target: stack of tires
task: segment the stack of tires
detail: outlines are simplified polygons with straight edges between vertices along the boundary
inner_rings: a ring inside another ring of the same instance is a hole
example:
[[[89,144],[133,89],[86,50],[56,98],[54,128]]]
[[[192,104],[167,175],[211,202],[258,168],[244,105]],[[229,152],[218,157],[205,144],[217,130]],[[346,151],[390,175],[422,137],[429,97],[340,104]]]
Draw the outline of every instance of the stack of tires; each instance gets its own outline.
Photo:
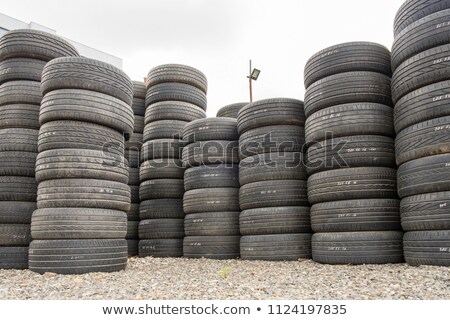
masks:
[[[240,209],[239,204],[239,151],[237,125],[237,120],[230,118],[209,118],[194,121],[186,125],[183,131],[183,139],[186,144],[182,156],[183,163],[186,168],[184,179],[185,192],[183,201],[184,211],[186,215],[184,224],[185,232],[183,251],[186,258],[232,259],[238,258],[240,241],[239,222]]]
[[[206,101],[207,80],[204,74],[192,67],[174,64],[154,67],[148,74],[146,100],[145,125],[141,152],[140,179],[140,196],[139,257],[151,256],[156,257],[181,257],[183,253],[184,223],[183,201],[184,187],[184,170],[181,160],[181,155],[184,144],[181,138],[182,131],[186,124],[192,121],[206,117],[207,99]]]
[[[110,272],[125,269],[127,260],[127,243],[125,239],[127,231],[127,213],[130,208],[130,189],[128,185],[128,168],[120,163],[124,155],[124,133],[128,138],[133,132],[133,113],[131,107],[133,92],[131,80],[120,70],[106,63],[91,59],[76,57],[55,58],[46,65],[42,73],[41,90],[44,97],[41,104],[39,120],[41,124],[38,140],[38,154],[36,164],[36,179],[38,183],[37,210],[32,214],[31,232],[33,240],[30,245],[29,258],[29,266],[31,270],[40,273],[51,272],[65,274],[73,274],[93,272]]]
[[[63,56],[78,56],[77,50],[61,38],[44,32],[32,30],[16,30],[6,33],[0,40],[0,269],[13,268],[28,268],[28,248],[31,240],[30,227],[32,213],[36,208],[37,186],[35,179],[35,163],[38,150],[37,144],[39,125],[39,108],[42,98],[40,90],[40,84],[42,71],[46,63],[55,58]]]
[[[334,46],[321,51],[308,60],[305,69],[305,79],[306,93],[305,97],[306,129],[308,180],[308,196],[311,206],[311,225],[314,233],[312,240],[312,256],[316,262],[330,264],[370,264],[399,263],[403,261],[402,242],[403,235],[400,224],[399,203],[396,185],[396,170],[394,150],[394,139],[393,114],[390,85],[391,84],[390,53],[386,48],[378,44],[362,42],[353,42]]]
[[[239,110],[249,103],[235,103],[223,107],[219,109],[217,113],[217,117],[225,117],[237,119]]]
[[[396,144],[396,161],[399,166],[398,175],[398,189],[401,199],[401,216],[402,226],[405,231],[404,244],[405,261],[411,265],[431,265],[450,266],[449,250],[450,244],[450,206],[448,202],[450,198],[450,116],[449,98],[450,94],[450,68],[449,64],[450,46],[450,1],[409,0],[399,10],[394,23],[394,32],[395,38],[392,51],[392,66],[394,71],[392,82],[392,94],[395,105],[394,114],[395,129],[397,133]]]
[[[294,260],[311,258],[311,241],[310,212],[307,197],[307,176],[303,161],[303,147],[305,139],[304,129],[305,119],[303,102],[298,100],[283,98],[277,98],[258,101],[247,105],[240,110],[238,116],[238,127],[241,159],[239,176],[240,186],[240,205],[241,209],[240,224],[241,240],[240,249],[242,259],[251,260]]]

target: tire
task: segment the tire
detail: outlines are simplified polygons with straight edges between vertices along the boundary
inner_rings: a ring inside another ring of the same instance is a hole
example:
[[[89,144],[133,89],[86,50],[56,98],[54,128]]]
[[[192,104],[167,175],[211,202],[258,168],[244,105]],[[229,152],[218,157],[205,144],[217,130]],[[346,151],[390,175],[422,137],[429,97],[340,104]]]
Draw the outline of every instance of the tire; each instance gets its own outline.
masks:
[[[410,161],[400,166],[398,170],[398,192],[401,198],[420,194],[429,193],[450,191],[450,176],[448,168],[448,164],[450,163],[450,154],[443,154],[441,155],[431,156]]]
[[[40,83],[35,81],[11,81],[0,85],[0,106],[16,104],[21,104],[40,105],[42,98],[43,98],[40,89]]]
[[[38,151],[37,144],[39,131],[34,129],[14,128],[8,129],[0,129],[0,141],[2,142],[0,145],[0,152],[24,152],[37,153]]]
[[[389,137],[370,135],[356,135],[327,140],[312,145],[308,148],[306,165],[308,174],[311,175],[324,171],[344,168],[367,167],[381,167],[396,168],[395,155],[395,150],[394,140]]]
[[[217,113],[216,117],[224,117],[237,119],[239,110],[243,107],[249,103],[247,102],[243,102],[245,103],[236,103],[225,106],[219,109]]]
[[[272,180],[270,181],[264,181],[246,184],[240,188],[239,197],[239,201],[241,209],[244,210],[260,208],[294,206],[308,206],[306,185],[306,181],[296,180]]]
[[[239,142],[240,154],[242,159],[248,157],[266,153],[300,152],[303,152],[303,148],[305,143],[304,127],[285,125],[276,125],[274,126],[270,126],[253,129],[241,134]]]
[[[4,176],[0,176],[0,201],[36,202],[37,186],[36,181],[34,177],[5,176]]]
[[[428,265],[450,267],[450,259],[448,249],[450,246],[450,231],[446,230],[444,231],[430,231],[408,232],[405,233],[404,242],[404,251],[405,259],[408,264],[413,266]]]
[[[129,258],[133,257],[137,257],[139,254],[139,239],[127,239],[128,251],[128,256]]]
[[[130,208],[130,199],[131,195],[129,186],[125,184],[111,181],[90,179],[60,179],[56,180],[49,180],[39,183],[37,195],[38,209],[51,208],[93,208],[119,210],[127,212]]]
[[[27,245],[26,247],[0,247],[0,269],[28,269],[28,251],[29,249]]]
[[[129,178],[128,168],[124,166],[113,166],[109,165],[110,158],[100,151],[77,149],[57,149],[42,152],[37,156],[36,165],[36,178],[37,182],[58,179],[92,179],[113,181],[128,184]]]
[[[139,203],[140,201],[139,194],[140,186],[138,185],[136,186],[128,186],[130,187],[131,195],[131,203]]]
[[[239,218],[240,212],[214,212],[212,213],[208,213],[190,214],[185,217],[184,222],[184,228],[186,236],[240,236],[239,223]]]
[[[176,64],[165,64],[156,67],[150,70],[148,74],[147,83],[147,89],[158,84],[170,82],[182,83],[190,85],[195,87],[201,90],[206,94],[208,85],[206,76],[200,71],[192,67],[186,65]]]
[[[39,118],[41,125],[51,121],[68,120],[72,120],[93,123],[112,128],[122,133],[125,133],[128,137],[133,134],[134,118],[133,112],[129,105],[120,100],[105,94],[87,90],[67,89],[61,89],[52,91],[46,94],[42,101]]]
[[[31,220],[32,214],[37,207],[36,202],[9,201],[0,201],[0,224],[30,224]]]
[[[139,191],[139,197],[141,201],[156,199],[183,199],[184,190],[183,179],[157,179],[155,180],[148,180],[141,183]]]
[[[188,168],[184,174],[184,185],[185,191],[196,189],[211,188],[240,188],[239,179],[239,165],[223,164],[220,165],[210,165]]]
[[[173,257],[183,257],[183,239],[155,239],[153,240],[141,240],[139,243],[139,257],[143,258],[146,257],[162,258]]]
[[[182,163],[179,159],[169,159],[156,159],[143,162],[140,168],[140,177],[141,183],[148,180],[161,179],[183,179],[185,170]]]
[[[139,186],[140,184],[140,179],[139,168],[130,168],[128,167],[127,169],[129,174],[129,178],[128,185],[133,186]]]
[[[155,219],[184,219],[185,215],[183,209],[183,199],[155,199],[153,200],[142,201],[140,204],[140,220]]]
[[[135,116],[139,116],[143,117],[145,114],[146,107],[145,106],[145,99],[138,98],[134,97],[133,100],[132,105],[132,109]]]
[[[197,166],[208,165],[235,164],[239,164],[239,145],[238,141],[202,141],[200,142],[196,142],[188,145],[183,149],[182,158],[183,163],[187,168]]]
[[[142,163],[146,161],[157,159],[163,159],[167,158],[174,159],[180,159],[184,145],[183,141],[176,139],[159,139],[155,140],[145,142],[141,148],[140,157],[140,162]]]
[[[200,189],[187,191],[184,195],[183,202],[183,209],[186,214],[190,214],[210,212],[236,212],[240,211],[239,202],[239,188],[209,188],[208,190]]]
[[[1,152],[0,150],[0,176],[18,176],[35,177],[35,168],[37,153],[27,152],[19,152],[9,151]]]
[[[416,195],[408,197],[402,199],[400,206],[401,210],[401,221],[403,230],[408,231],[420,231],[443,230],[450,230],[450,213],[448,209],[448,202],[450,198],[450,191],[445,192],[429,193]]]
[[[404,28],[397,36],[394,41],[392,49],[392,69],[395,70],[399,67],[399,65],[408,59],[419,53],[438,46],[446,44],[450,41],[450,25],[447,23],[450,15],[450,9],[440,11],[430,14]]]
[[[240,162],[239,171],[239,181],[241,186],[255,182],[273,180],[307,180],[307,175],[305,166],[303,162],[304,160],[303,154],[299,152],[295,153],[289,152],[284,153],[266,153],[246,158]]]
[[[184,236],[184,219],[154,219],[150,220],[144,220],[140,221],[139,226],[139,238],[143,240],[152,239],[182,239]]]
[[[359,103],[375,103],[389,106],[393,106],[391,98],[391,79],[387,76],[382,74],[371,72],[348,72],[327,77],[314,83],[306,89],[305,98],[305,111],[306,117],[310,117],[313,113],[326,108],[342,104]]]
[[[133,96],[133,85],[129,77],[121,70],[107,63],[93,59],[78,57],[63,57],[52,60],[45,66],[42,74],[41,89],[44,96],[51,91],[62,89],[75,89],[88,90],[97,92],[112,96],[125,102],[128,106],[132,106]]]
[[[0,106],[0,129],[16,128],[21,128],[39,130],[40,126],[39,121],[39,105],[23,104],[14,104],[8,105]]]
[[[306,144],[310,144],[326,140],[331,133],[333,139],[345,136],[362,135],[378,135],[391,137],[395,136],[393,121],[393,109],[385,105],[367,103],[356,103],[330,107],[321,110],[311,115],[306,122],[305,130]]]
[[[122,211],[98,209],[80,208],[52,208],[48,209],[38,209],[33,214],[31,225],[31,234],[34,240],[47,240],[90,239],[117,239],[124,238],[127,233],[127,218],[126,213]]]
[[[239,111],[238,118],[238,130],[240,134],[250,130],[262,127],[278,125],[287,125],[300,126],[304,127],[305,122],[304,105],[302,101],[294,99],[282,98],[277,98],[273,99],[267,99],[248,104]]]
[[[200,237],[184,237],[183,246],[184,257],[188,258],[197,259],[203,258],[210,259],[220,260],[235,259],[239,257],[239,250],[240,236],[204,236]]]
[[[30,224],[0,224],[0,246],[7,247],[11,247],[28,246],[31,241]]]
[[[380,73],[389,77],[391,76],[390,59],[390,51],[385,47],[376,43],[366,42],[349,42],[329,47],[320,51],[312,56],[306,63],[304,74],[304,80],[305,88],[307,88],[315,82],[327,77],[338,74],[348,72],[358,72],[363,71]]]
[[[146,91],[147,90],[146,87],[145,83],[142,81],[132,81],[133,87],[133,98],[144,99],[145,99]]]
[[[311,222],[312,228],[315,233],[341,232],[380,231],[386,231],[401,230],[400,219],[400,201],[396,199],[363,199],[361,200],[351,200],[320,203],[316,204],[311,207]]]
[[[127,213],[127,220],[130,221],[138,221],[140,220],[139,216],[140,204],[138,203],[131,203],[131,207],[129,211]]]
[[[242,260],[255,260],[278,261],[294,261],[306,259],[311,259],[311,234],[281,234],[279,235],[266,235],[244,236],[241,239],[240,248]]]
[[[354,265],[369,264],[386,264],[401,263],[404,261],[403,256],[403,248],[402,244],[403,232],[399,231],[379,231],[375,232],[323,233],[315,233],[312,238],[312,256],[314,261],[323,264],[350,264]]]
[[[350,168],[327,171],[315,174],[309,177],[308,182],[308,198],[311,205],[324,202],[335,201],[365,199],[398,199],[396,170],[391,168],[373,167],[361,167],[359,168]]]
[[[29,58],[47,61],[60,57],[69,56],[78,56],[78,50],[67,41],[55,35],[41,31],[29,29],[19,29],[17,30],[10,31],[3,35],[0,41],[0,60],[3,60],[11,58]]]
[[[307,233],[311,233],[310,215],[310,211],[309,207],[291,206],[293,207],[284,207],[260,208],[241,211],[239,226],[240,224],[240,232],[243,236],[260,235],[286,234]]]
[[[12,81],[19,81],[23,80],[40,82],[42,73],[44,67],[47,62],[41,60],[25,58],[13,58],[1,61],[0,62],[0,84]]]
[[[145,112],[145,124],[148,124],[154,121],[165,120],[174,120],[190,122],[195,120],[200,119],[206,118],[206,114],[204,110],[197,106],[196,105],[180,101],[164,101],[155,103],[148,106]]]
[[[110,240],[35,240],[30,244],[29,257],[29,266],[31,271],[43,274],[47,272],[62,274],[81,274],[97,272],[117,272],[125,269],[127,262],[128,250],[127,241],[124,239],[112,239]]]
[[[161,83],[148,88],[146,96],[146,107],[156,103],[166,101],[178,101],[188,103],[197,106],[206,111],[207,105],[207,101],[206,94],[199,89],[193,86],[187,84],[171,82]]]
[[[175,120],[162,120],[158,121],[152,122],[146,125],[144,130],[143,137],[143,143],[151,140],[162,139],[178,139],[182,137],[182,132],[184,128],[188,122]]]
[[[134,132],[131,136],[128,141],[125,142],[125,149],[133,149],[138,150],[142,147],[143,143],[143,134],[138,133]]]
[[[224,140],[231,141],[235,141],[239,140],[239,135],[237,131],[237,120],[229,118],[206,118],[202,119],[196,120],[186,124],[182,133],[183,140],[189,143],[204,141]]]
[[[411,126],[401,131],[397,136],[395,147],[397,164],[400,165],[406,162],[420,158],[436,155],[443,154],[450,152],[449,146],[450,144],[450,116],[437,118]]]
[[[140,164],[140,151],[135,149],[127,149],[129,150],[125,150],[123,160],[126,160],[128,163],[129,167],[134,168],[139,168]]]
[[[126,237],[124,237],[128,240],[133,239],[139,239],[138,231],[139,229],[139,221],[128,221],[127,224],[127,228]]]

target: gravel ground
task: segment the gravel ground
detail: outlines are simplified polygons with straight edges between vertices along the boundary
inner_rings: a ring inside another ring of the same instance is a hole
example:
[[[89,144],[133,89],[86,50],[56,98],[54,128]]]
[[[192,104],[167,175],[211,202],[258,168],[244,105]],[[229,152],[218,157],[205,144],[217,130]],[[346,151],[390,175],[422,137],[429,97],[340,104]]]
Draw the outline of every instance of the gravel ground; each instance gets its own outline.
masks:
[[[140,259],[134,258],[130,260],[126,271],[110,274],[99,273],[84,275],[63,276],[54,274],[39,275],[30,271],[0,270],[0,299],[162,299],[303,299],[450,299],[450,269],[445,267],[411,267],[404,264],[396,265],[336,266],[322,265],[309,261],[287,262],[269,262],[232,260],[227,261],[174,259],[158,259],[152,258]]]

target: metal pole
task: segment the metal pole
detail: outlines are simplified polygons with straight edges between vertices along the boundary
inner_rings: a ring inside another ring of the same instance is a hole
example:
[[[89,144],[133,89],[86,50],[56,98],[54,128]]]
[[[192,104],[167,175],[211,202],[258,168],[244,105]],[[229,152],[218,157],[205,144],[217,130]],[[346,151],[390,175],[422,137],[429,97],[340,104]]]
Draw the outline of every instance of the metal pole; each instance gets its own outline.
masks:
[[[253,101],[252,84],[252,76],[251,78],[252,70],[252,63],[250,59],[249,66],[250,66],[249,71],[249,80],[250,96],[250,103],[254,102]]]

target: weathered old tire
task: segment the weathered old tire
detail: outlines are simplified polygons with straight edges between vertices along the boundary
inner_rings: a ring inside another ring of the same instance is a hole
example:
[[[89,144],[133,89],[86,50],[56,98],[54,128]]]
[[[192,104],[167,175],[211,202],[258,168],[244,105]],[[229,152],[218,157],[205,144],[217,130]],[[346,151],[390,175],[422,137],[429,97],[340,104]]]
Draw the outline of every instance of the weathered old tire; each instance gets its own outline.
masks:
[[[139,257],[143,258],[146,257],[164,258],[167,257],[183,257],[183,239],[154,239],[152,240],[141,240],[139,243]]]
[[[26,58],[13,58],[1,61],[0,62],[0,85],[6,82],[23,80],[40,82],[42,73],[44,67],[47,62],[42,60]]]
[[[140,167],[140,181],[143,182],[148,180],[161,179],[183,179],[185,170],[182,164],[181,160],[177,159],[166,158],[164,159],[155,159],[143,162]]]
[[[184,257],[196,259],[204,258],[209,259],[223,260],[228,259],[235,259],[239,257],[239,250],[240,236],[193,236],[189,237],[185,237],[183,243],[183,249]]]
[[[203,119],[195,120],[185,125],[182,135],[184,140],[188,143],[203,141],[225,140],[232,141],[239,139],[239,135],[237,131],[237,120],[229,118],[207,118]]]
[[[13,104],[11,105],[6,105],[0,106],[0,129],[15,128],[21,128],[39,130],[40,126],[39,121],[39,105],[23,104]]]
[[[32,202],[36,202],[37,186],[36,181],[34,177],[8,176],[0,176],[0,201],[17,201]]]
[[[403,247],[404,245],[404,254],[406,262],[412,266],[429,265],[450,267],[450,261],[449,253],[450,241],[450,231],[446,230],[442,231],[428,231],[406,232],[404,238]]]
[[[28,246],[31,241],[30,224],[0,224],[0,247],[11,247]]]
[[[141,183],[139,191],[139,197],[141,201],[149,200],[154,199],[179,199],[183,198],[184,188],[183,179],[157,179],[153,180],[148,180]]]
[[[236,164],[221,164],[219,165],[205,165],[197,167],[193,167],[186,170],[184,174],[184,185],[185,191],[196,189],[209,188],[240,188],[239,179],[239,166]]]
[[[138,203],[131,203],[131,205],[130,209],[127,213],[127,220],[130,221],[138,221],[140,220],[139,216],[140,204]]]
[[[0,269],[28,269],[28,251],[29,249],[27,245],[26,247],[0,247]]]
[[[178,139],[182,137],[182,132],[184,128],[188,122],[175,120],[161,120],[155,121],[150,123],[146,125],[143,134],[143,141],[144,143],[151,140],[162,139]]]
[[[35,168],[37,153],[32,152],[0,151],[0,176],[20,176],[35,177]]]
[[[172,82],[183,83],[191,85],[200,89],[206,94],[207,92],[207,80],[205,75],[200,71],[192,67],[186,65],[176,64],[164,64],[153,68],[149,71],[146,84],[148,88],[161,83]]]
[[[144,118],[143,116],[135,115],[134,118],[134,133],[139,133],[143,134],[144,130]]]
[[[127,169],[129,176],[128,184],[131,186],[139,186],[140,184],[139,168],[131,168],[127,166],[124,167]]]
[[[165,83],[160,83],[148,88],[146,96],[146,106],[149,106],[155,103],[166,101],[178,101],[187,103],[195,105],[206,111],[207,106],[207,101],[206,94],[199,89],[195,87],[188,84],[169,82]]]
[[[33,211],[37,208],[36,202],[12,201],[0,201],[0,224],[30,224]]]
[[[128,257],[137,257],[139,254],[139,239],[127,239],[128,253]]]
[[[180,140],[176,139],[158,139],[156,140],[148,141],[142,145],[140,153],[140,162],[142,163],[149,160],[169,158],[172,159],[180,159],[184,146],[184,142]]]
[[[145,112],[145,125],[154,121],[165,120],[176,120],[190,122],[195,120],[200,119],[206,118],[206,114],[204,110],[197,106],[196,105],[180,101],[164,101],[155,103],[148,106]]]
[[[127,149],[124,151],[124,155],[123,160],[127,160],[128,162],[129,167],[135,168],[139,168],[140,164],[140,151],[136,149]]]
[[[235,164],[239,164],[239,145],[238,141],[202,141],[198,142],[192,143],[183,148],[182,159],[184,166],[189,167],[205,165]]]
[[[145,99],[146,91],[147,90],[146,87],[145,83],[142,81],[132,81],[133,87],[133,98]],[[144,110],[145,112],[145,109]]]
[[[0,139],[1,143],[0,146],[0,151],[5,152],[24,152],[37,153],[38,151],[37,142],[38,144],[38,137],[39,131],[34,129],[14,128],[7,129],[0,129]]]
[[[219,109],[216,115],[216,117],[224,117],[237,119],[239,110],[243,107],[249,103],[247,102],[243,103],[236,103],[228,105],[225,106]]]
[[[184,219],[185,215],[183,209],[183,199],[153,199],[140,202],[140,220],[153,219]]]
[[[150,220],[141,220],[139,224],[139,238],[143,240],[150,239],[182,239],[184,236],[184,219],[152,219]]]
[[[183,209],[186,214],[202,213],[207,212],[236,212],[240,211],[239,204],[239,188],[210,188],[208,189],[199,189],[187,191],[184,195],[183,202]]]
[[[138,185],[132,185],[134,186],[130,186],[131,196],[131,203],[136,203],[140,202],[139,194],[140,186]]]
[[[21,104],[40,105],[42,99],[42,95],[40,91],[40,86],[39,82],[33,81],[11,81],[0,85],[0,106],[16,104]]]
[[[185,236],[240,236],[239,223],[239,218],[240,212],[213,212],[211,213],[202,213],[185,215],[184,224]]]

